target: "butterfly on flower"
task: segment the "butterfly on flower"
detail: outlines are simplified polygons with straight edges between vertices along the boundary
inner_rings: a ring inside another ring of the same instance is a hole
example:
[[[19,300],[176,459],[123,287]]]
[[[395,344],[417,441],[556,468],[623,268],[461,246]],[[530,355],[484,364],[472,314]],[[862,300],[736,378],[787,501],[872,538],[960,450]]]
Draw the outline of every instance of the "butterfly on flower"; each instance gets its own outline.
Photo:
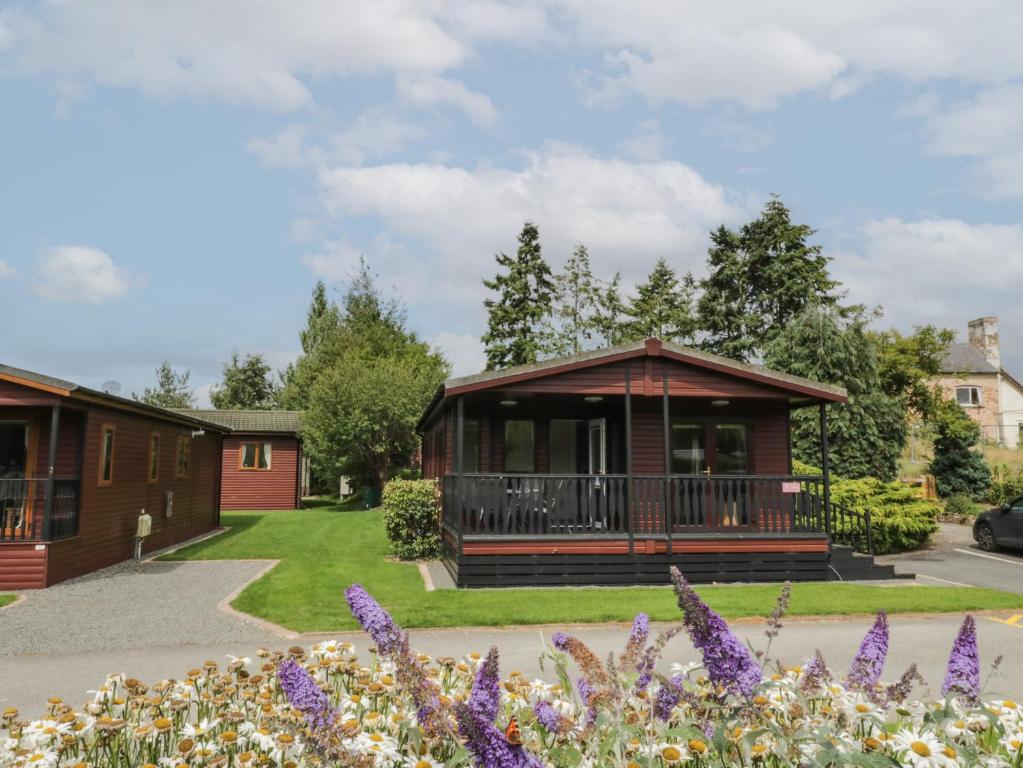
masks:
[[[523,744],[522,736],[518,726],[517,719],[512,717],[505,731],[505,737],[508,743],[514,745],[518,746]]]

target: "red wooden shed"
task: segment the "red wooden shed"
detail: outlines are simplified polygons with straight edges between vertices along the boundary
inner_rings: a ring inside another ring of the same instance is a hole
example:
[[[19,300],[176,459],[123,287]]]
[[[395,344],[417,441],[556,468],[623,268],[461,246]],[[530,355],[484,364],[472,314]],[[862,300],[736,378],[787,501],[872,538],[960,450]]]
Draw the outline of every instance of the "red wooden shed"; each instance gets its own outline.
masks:
[[[307,475],[300,437],[300,412],[273,410],[199,410],[178,411],[220,425],[231,432],[223,441],[222,453],[220,505],[224,510],[278,510],[299,508],[302,495],[308,492],[303,483]]]
[[[144,507],[152,518],[152,535],[145,540],[144,552],[170,546],[219,526],[219,454],[225,428],[196,417],[146,405],[26,370],[0,365],[0,589],[40,588],[132,557],[137,518]]]
[[[825,579],[833,569],[836,544],[869,550],[869,518],[834,508],[829,499],[826,440],[822,476],[792,475],[789,414],[795,408],[817,407],[826,437],[826,405],[847,400],[843,389],[653,339],[553,360],[447,380],[420,419],[424,474],[441,482],[444,561],[460,586],[656,583],[666,581],[672,563],[695,581]],[[881,576],[870,561],[864,569]]]

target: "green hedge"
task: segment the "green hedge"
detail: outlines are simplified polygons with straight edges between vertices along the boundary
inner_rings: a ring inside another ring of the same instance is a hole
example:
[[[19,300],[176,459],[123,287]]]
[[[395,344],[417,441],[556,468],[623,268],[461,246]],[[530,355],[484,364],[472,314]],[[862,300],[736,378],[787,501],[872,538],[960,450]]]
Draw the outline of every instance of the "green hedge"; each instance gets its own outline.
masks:
[[[386,532],[395,554],[403,560],[428,559],[438,557],[440,550],[439,490],[434,480],[414,480],[396,479],[388,482],[383,491],[382,504],[384,512]]]
[[[1023,468],[1016,468],[1007,464],[999,463],[992,466],[992,482],[990,488],[988,501],[994,504],[1001,504],[1023,495]]]
[[[848,479],[831,476],[831,498],[833,503],[860,512],[870,510],[871,516],[874,553],[880,555],[914,550],[924,545],[931,534],[938,529],[936,520],[941,508],[938,503],[921,497],[919,489],[897,481],[885,482],[874,478]],[[821,474],[818,468],[795,462],[794,471],[798,474]]]

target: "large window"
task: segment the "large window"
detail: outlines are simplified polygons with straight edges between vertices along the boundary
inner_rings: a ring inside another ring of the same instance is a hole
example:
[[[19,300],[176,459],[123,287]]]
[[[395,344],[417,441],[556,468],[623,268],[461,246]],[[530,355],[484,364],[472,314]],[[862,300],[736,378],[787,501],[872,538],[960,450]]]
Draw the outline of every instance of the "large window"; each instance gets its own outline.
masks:
[[[715,473],[720,474],[746,474],[748,469],[747,431],[744,424],[717,424],[715,431]]]
[[[509,472],[516,472],[531,473],[535,471],[534,454],[534,422],[530,420],[507,420],[505,424],[505,470]]]
[[[22,478],[26,476],[28,455],[28,425],[24,422],[0,422],[0,478]]]
[[[705,424],[701,423],[674,422],[671,426],[671,449],[672,473],[690,475],[702,473],[706,470],[706,458],[705,443],[706,429]]]
[[[185,478],[189,477],[190,467],[191,439],[186,436],[179,436],[177,442],[175,469],[175,478]]]
[[[982,404],[981,393],[981,388],[977,386],[960,386],[956,388],[956,397],[957,403],[961,406],[979,406]]]
[[[463,436],[464,440],[463,451],[463,472],[470,473],[478,473],[480,469],[480,424],[478,420],[465,420],[463,423]]]
[[[115,442],[115,429],[113,425],[103,424],[101,430],[100,462],[99,471],[99,484],[104,485],[111,484],[113,477],[113,469]]]
[[[272,465],[272,450],[270,442],[264,442],[258,443],[252,442],[250,443],[242,443],[240,450],[240,469],[262,471],[270,470]]]
[[[149,461],[148,478],[149,482],[154,482],[158,481],[159,474],[160,442],[160,434],[153,432],[150,437],[150,446]]]
[[[583,420],[557,419],[552,419],[550,423],[550,470],[552,474],[575,474],[586,472],[580,466],[580,445],[583,440],[584,424]]]

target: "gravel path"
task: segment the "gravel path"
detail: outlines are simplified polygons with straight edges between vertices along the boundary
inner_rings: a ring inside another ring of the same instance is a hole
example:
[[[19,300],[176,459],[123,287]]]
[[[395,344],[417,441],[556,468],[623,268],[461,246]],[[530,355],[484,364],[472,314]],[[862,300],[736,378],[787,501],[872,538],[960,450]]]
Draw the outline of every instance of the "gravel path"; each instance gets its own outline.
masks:
[[[0,611],[0,660],[13,655],[93,652],[189,645],[236,644],[240,646],[279,643],[279,635],[219,610],[217,606],[227,595],[249,581],[267,566],[266,561],[235,561],[145,562],[140,567],[130,561],[42,590],[25,592],[26,600]]]

